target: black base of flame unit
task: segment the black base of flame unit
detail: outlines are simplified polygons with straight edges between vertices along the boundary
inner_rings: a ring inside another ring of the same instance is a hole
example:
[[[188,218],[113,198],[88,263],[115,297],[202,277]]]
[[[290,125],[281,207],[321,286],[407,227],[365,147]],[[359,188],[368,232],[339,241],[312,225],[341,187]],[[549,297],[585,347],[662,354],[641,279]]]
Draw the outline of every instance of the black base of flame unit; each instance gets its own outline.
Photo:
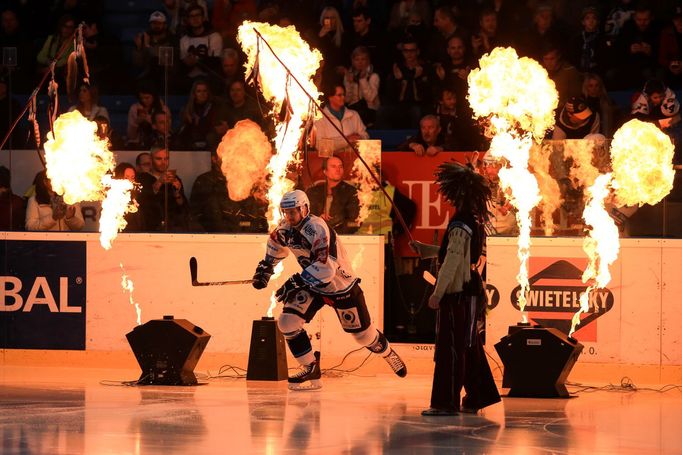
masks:
[[[520,324],[516,326],[510,326],[508,335],[503,338],[494,346],[504,365],[503,388],[510,388],[508,397],[568,398],[569,394],[564,384],[566,379],[577,360],[583,348],[582,344],[555,328],[532,327],[528,324]]]
[[[136,327],[130,332],[126,336],[140,367],[142,371],[138,384],[143,385],[197,385],[197,379],[193,372],[211,336],[199,327],[184,319],[176,319],[172,316],[164,316],[163,319],[151,320],[144,324]]]
[[[253,321],[247,373],[247,380],[255,380],[276,381],[285,380],[288,378],[285,340],[274,319],[269,317],[263,317],[262,319]]]

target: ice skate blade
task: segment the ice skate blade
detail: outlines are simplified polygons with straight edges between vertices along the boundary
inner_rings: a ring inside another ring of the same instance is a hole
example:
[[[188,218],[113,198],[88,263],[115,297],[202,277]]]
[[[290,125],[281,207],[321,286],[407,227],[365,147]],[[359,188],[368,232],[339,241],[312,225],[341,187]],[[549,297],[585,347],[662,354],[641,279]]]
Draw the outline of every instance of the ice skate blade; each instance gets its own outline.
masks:
[[[322,388],[322,382],[318,379],[311,380],[300,383],[289,383],[288,386],[289,390],[296,391],[308,391],[317,390]]]

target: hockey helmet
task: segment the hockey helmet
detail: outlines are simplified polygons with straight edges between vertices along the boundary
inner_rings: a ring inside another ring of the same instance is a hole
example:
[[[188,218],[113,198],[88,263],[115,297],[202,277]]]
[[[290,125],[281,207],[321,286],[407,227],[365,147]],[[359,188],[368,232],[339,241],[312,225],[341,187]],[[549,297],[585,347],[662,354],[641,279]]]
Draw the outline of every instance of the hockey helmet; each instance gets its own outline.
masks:
[[[309,200],[305,192],[301,190],[296,190],[285,193],[281,200],[280,205],[280,209],[283,210],[285,209],[300,208],[302,217],[306,217],[310,211],[310,205]],[[304,212],[303,207],[306,207]]]

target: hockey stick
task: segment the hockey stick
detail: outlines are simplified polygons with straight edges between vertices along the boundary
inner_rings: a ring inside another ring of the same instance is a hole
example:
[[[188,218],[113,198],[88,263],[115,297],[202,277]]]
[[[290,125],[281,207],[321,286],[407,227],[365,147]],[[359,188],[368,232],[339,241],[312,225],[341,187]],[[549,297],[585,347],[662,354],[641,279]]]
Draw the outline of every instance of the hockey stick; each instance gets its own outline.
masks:
[[[245,280],[232,280],[228,281],[208,282],[199,282],[197,278],[198,274],[198,263],[195,257],[191,257],[189,264],[190,269],[191,279],[192,286],[218,286],[240,284],[249,284],[253,283],[253,279]]]

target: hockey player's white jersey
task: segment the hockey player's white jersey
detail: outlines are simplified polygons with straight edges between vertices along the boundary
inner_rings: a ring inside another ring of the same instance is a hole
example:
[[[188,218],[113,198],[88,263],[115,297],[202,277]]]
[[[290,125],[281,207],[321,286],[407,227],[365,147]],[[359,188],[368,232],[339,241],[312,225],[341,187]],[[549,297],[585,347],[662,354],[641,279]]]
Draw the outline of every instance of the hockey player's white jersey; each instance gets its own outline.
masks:
[[[301,277],[311,288],[314,292],[325,295],[334,295],[347,292],[358,280],[353,271],[345,250],[334,230],[329,228],[324,220],[314,215],[310,215],[301,222],[299,227],[295,228],[289,225],[285,220],[281,221],[275,230],[271,233],[267,243],[267,249],[266,260],[274,265],[286,257],[291,250],[303,270]]]

